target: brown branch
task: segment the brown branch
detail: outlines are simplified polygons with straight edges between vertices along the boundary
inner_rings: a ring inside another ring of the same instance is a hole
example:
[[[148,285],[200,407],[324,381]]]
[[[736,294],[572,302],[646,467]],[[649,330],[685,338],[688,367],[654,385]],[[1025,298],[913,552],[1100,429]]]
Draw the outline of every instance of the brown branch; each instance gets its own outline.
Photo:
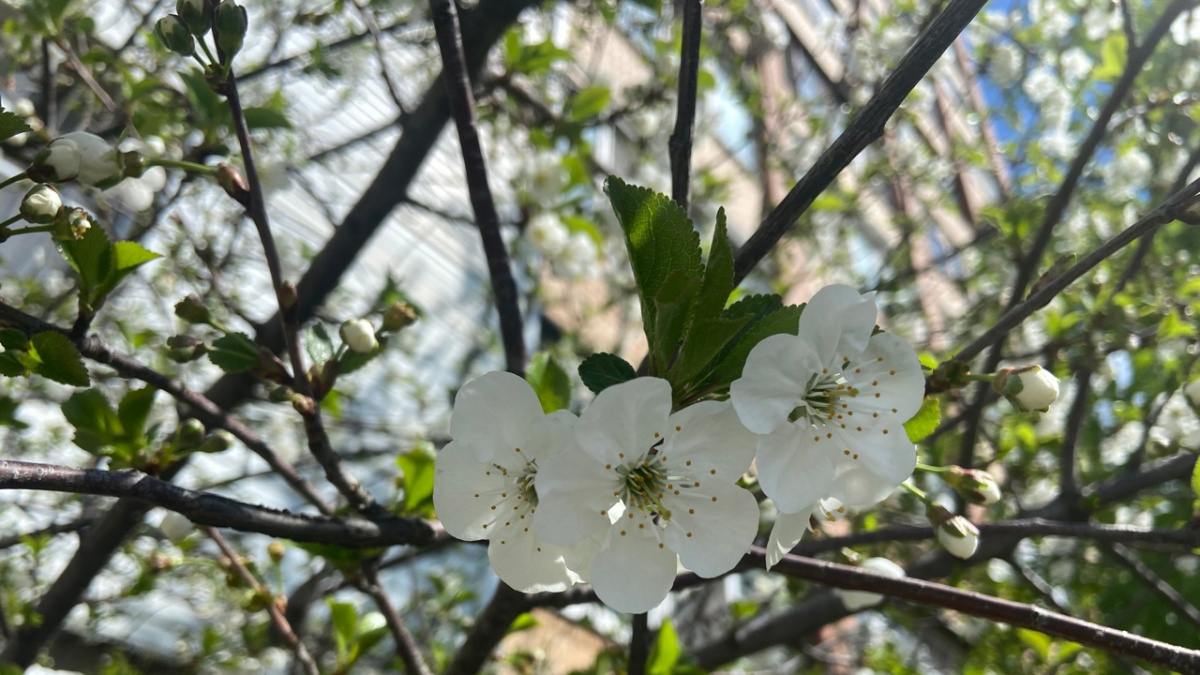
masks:
[[[262,586],[216,529],[208,527],[205,532],[217,545],[229,562],[230,566],[242,580],[246,584],[266,601],[266,608],[275,630],[289,646],[308,675],[321,675],[318,667],[301,640],[293,631],[287,619],[272,595]]]
[[[409,675],[432,675],[432,672],[421,655],[419,647],[380,583],[377,569],[365,569],[358,588],[372,598],[383,615],[392,633],[397,653]]]
[[[702,0],[684,0],[682,4],[683,19],[682,24],[681,51],[676,121],[674,129],[668,141],[672,182],[672,198],[686,211],[688,203],[694,123],[696,113],[700,48],[702,28]]]
[[[470,198],[479,230],[491,280],[505,353],[507,369],[514,374],[523,375],[526,356],[518,294],[507,251],[500,232],[500,224],[488,182],[486,163],[476,127],[475,105],[456,7],[453,0],[430,0],[430,6],[444,69],[444,81],[461,148]]]
[[[817,160],[738,252],[735,264],[735,282],[741,282],[791,228],[812,203],[865,148],[882,136],[885,125],[903,101],[984,5],[987,0],[953,0],[918,39],[870,100],[836,140]]]
[[[340,517],[302,514],[250,504],[219,495],[188,489],[134,470],[109,471],[21,461],[0,459],[0,490],[39,490],[118,497],[139,502],[142,511],[151,506],[158,506],[180,513],[197,524],[262,534],[299,541],[330,544],[353,548],[407,545],[423,546],[446,536],[439,524],[387,515],[372,519],[356,516]]]
[[[495,647],[508,631],[514,620],[531,607],[528,597],[500,582],[489,603],[476,619],[475,623],[464,644],[461,646],[443,675],[473,675],[481,669]]]

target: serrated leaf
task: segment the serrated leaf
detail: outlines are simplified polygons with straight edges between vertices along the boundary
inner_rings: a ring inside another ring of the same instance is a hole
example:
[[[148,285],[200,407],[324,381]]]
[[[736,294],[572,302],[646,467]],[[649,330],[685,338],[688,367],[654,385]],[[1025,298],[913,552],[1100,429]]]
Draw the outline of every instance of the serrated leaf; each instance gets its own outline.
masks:
[[[700,281],[703,274],[698,235],[681,207],[666,196],[645,188],[628,185],[618,178],[611,176],[605,182],[605,190],[623,230],[638,291],[644,327],[649,345],[661,344],[663,340],[656,336],[657,324],[657,312],[655,300],[673,274],[682,274],[686,279]]]
[[[679,660],[681,649],[676,632],[670,619],[664,619],[659,630],[652,654],[649,659],[646,670],[649,675],[671,675]]]
[[[14,113],[0,109],[0,142],[17,135],[31,130],[25,119]]]
[[[607,86],[599,85],[594,85],[585,88],[573,96],[567,103],[565,107],[565,117],[570,121],[576,122],[589,119],[597,116],[607,107],[610,99],[610,91]]]
[[[570,376],[558,361],[545,352],[539,352],[532,357],[526,373],[526,378],[536,393],[545,413],[569,408],[571,399],[572,389]]]
[[[909,439],[912,443],[917,443],[933,432],[937,427],[941,420],[940,402],[938,398],[931,396],[925,398],[916,414],[904,424],[905,429]]]
[[[119,402],[117,410],[117,416],[126,434],[132,436],[141,436],[144,432],[146,422],[152,409],[157,390],[149,386],[140,389],[130,390]]]
[[[779,334],[795,335],[798,330],[798,321],[804,306],[783,306],[781,297],[757,295],[744,298],[730,307],[722,314],[722,318],[731,319],[746,316],[752,317],[714,361],[716,370],[707,383],[722,388],[740,377],[746,360],[752,348],[768,336]]]
[[[98,390],[90,389],[73,394],[62,405],[62,411],[66,419],[75,429],[74,443],[91,454],[99,454],[105,447],[118,441],[123,435],[124,431],[119,419],[112,409],[107,399]]]
[[[593,392],[597,394],[611,386],[635,379],[637,375],[633,366],[614,354],[600,352],[588,357],[579,366],[578,371],[584,384]]]
[[[26,375],[28,370],[23,361],[14,354],[10,352],[0,353],[0,375],[8,377],[18,377]]]
[[[34,369],[36,373],[54,381],[64,384],[83,387],[89,386],[90,381],[87,369],[77,348],[66,336],[56,332],[47,331],[33,335],[30,340],[31,352],[39,362]]]
[[[338,661],[342,661],[349,655],[350,647],[354,642],[357,635],[357,629],[358,617],[356,608],[353,604],[344,602],[336,602],[331,598],[327,598],[330,609],[331,621],[334,631]]]
[[[683,270],[674,270],[654,298],[654,306],[657,317],[656,326],[650,346],[651,351],[650,374],[654,375],[666,372],[684,335],[701,284],[699,278],[691,277]]]
[[[27,349],[28,339],[25,333],[16,329],[6,328],[0,330],[0,347],[7,351],[19,350],[20,351]]]
[[[136,242],[128,241],[117,241],[113,245],[114,270],[123,277],[141,265],[161,257],[162,256],[146,249]]]
[[[64,257],[80,276],[80,293],[86,304],[92,306],[100,295],[100,291],[114,269],[113,248],[106,235],[100,227],[91,227],[84,234],[82,238],[59,241],[59,248]]]
[[[242,110],[248,129],[292,129],[292,124],[282,112],[265,107],[249,107]]]
[[[209,359],[216,365],[226,372],[240,372],[252,369],[259,365],[258,346],[253,340],[243,333],[235,332],[226,335],[214,341],[207,352]]]

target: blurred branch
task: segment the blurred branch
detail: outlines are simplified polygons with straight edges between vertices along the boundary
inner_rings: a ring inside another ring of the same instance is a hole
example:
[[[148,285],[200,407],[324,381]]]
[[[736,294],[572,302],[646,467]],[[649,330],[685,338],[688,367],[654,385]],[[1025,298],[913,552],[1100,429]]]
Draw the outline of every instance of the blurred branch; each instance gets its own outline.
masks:
[[[1119,544],[1112,544],[1108,549],[1114,558],[1132,572],[1138,579],[1161,595],[1167,602],[1195,626],[1200,627],[1200,611],[1192,604],[1178,591],[1141,561],[1135,554]]]
[[[372,598],[383,615],[392,633],[397,653],[409,675],[432,675],[432,672],[422,657],[419,647],[391,602],[380,582],[377,569],[369,565],[363,571],[363,575],[358,588]]]
[[[1088,412],[1091,393],[1090,385],[1093,372],[1090,363],[1080,364],[1075,373],[1075,395],[1067,416],[1064,434],[1059,453],[1059,489],[1064,498],[1071,499],[1076,496],[1078,489],[1076,474],[1076,455],[1083,424]],[[1087,353],[1084,358],[1091,358],[1091,354]]]
[[[126,498],[178,512],[197,524],[257,533],[299,541],[332,544],[354,548],[429,544],[446,535],[440,526],[430,522],[387,515],[374,519],[352,516],[337,517],[300,514],[246,503],[218,495],[188,489],[134,470],[111,471],[0,459],[0,490],[41,490]]]
[[[953,0],[918,39],[869,101],[834,142],[817,160],[738,252],[735,262],[735,282],[741,282],[791,228],[812,203],[865,148],[882,136],[885,125],[903,101],[985,4],[987,0]]]
[[[681,52],[677,104],[676,123],[668,142],[672,183],[672,197],[686,212],[688,203],[693,135],[697,101],[699,58],[702,28],[702,0],[682,0],[682,23]]]
[[[508,371],[523,376],[526,356],[518,294],[507,251],[501,235],[499,219],[488,182],[486,163],[476,126],[475,105],[456,7],[453,0],[430,0],[430,6],[444,69],[444,82],[460,143],[470,198],[482,240],[497,309]]]
[[[500,582],[488,604],[478,616],[465,641],[443,673],[443,675],[473,675],[481,669],[495,647],[507,633],[514,620],[531,607],[528,597]]]

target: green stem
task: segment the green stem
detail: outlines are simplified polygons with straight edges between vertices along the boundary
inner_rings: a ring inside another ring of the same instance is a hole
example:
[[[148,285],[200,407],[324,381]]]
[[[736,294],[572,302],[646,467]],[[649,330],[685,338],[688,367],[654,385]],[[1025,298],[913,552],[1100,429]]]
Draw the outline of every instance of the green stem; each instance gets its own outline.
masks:
[[[18,235],[45,232],[53,232],[55,226],[51,225],[43,225],[41,226],[29,227],[18,230],[9,231],[4,234],[6,238]]]
[[[192,162],[177,160],[166,158],[155,158],[147,160],[147,166],[160,166],[166,168],[175,168],[211,176],[216,174],[216,168],[209,166]]]
[[[201,65],[202,69],[207,70],[209,64],[202,58],[200,54],[193,52],[192,57]],[[202,46],[203,44],[202,40],[201,42]]]
[[[21,172],[13,176],[0,182],[0,189],[8,186],[27,178],[26,172]]]
[[[23,216],[19,214],[0,223],[0,230],[6,229],[10,225],[16,222],[23,220]],[[8,233],[10,234],[16,234],[15,233]]]
[[[948,470],[948,468],[928,465],[920,463],[917,463],[916,470],[929,473],[940,474]]]
[[[203,36],[198,36],[196,41],[200,46],[212,64],[217,64],[218,61],[209,49]],[[198,60],[200,58],[196,55]]]
[[[994,381],[995,375],[994,373],[990,374],[967,374],[962,376],[964,381],[986,382],[990,383]]]
[[[931,504],[931,500],[925,492],[910,483],[906,481],[900,485],[914,495],[924,503],[927,505]]]

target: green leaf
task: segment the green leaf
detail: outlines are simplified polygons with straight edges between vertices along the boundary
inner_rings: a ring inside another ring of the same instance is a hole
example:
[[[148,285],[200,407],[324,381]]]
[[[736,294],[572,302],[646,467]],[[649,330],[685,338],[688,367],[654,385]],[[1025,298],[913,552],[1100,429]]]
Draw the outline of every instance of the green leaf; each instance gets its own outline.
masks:
[[[1200,459],[1199,457],[1192,472],[1191,483],[1191,487],[1198,500],[1200,500]]]
[[[352,603],[338,602],[329,597],[327,601],[330,608],[331,620],[334,630],[338,660],[343,661],[349,654],[351,645],[355,642],[357,635],[357,625],[358,621],[357,610]]]
[[[418,446],[406,453],[397,457],[396,464],[403,474],[404,506],[406,512],[416,514],[432,511],[432,497],[434,485],[436,458],[430,449],[419,444]]]
[[[221,337],[213,342],[207,353],[210,360],[216,365],[226,372],[240,372],[252,369],[259,365],[258,346],[251,338],[241,332],[234,332]]]
[[[24,363],[12,352],[0,353],[0,375],[8,377],[18,377],[26,375],[28,370]]]
[[[570,376],[558,361],[545,352],[539,352],[532,357],[525,377],[536,393],[545,413],[550,413],[555,411],[569,408],[571,399],[572,389]]]
[[[22,351],[26,350],[28,345],[28,340],[25,333],[16,329],[6,328],[0,330],[0,347],[7,351],[11,351],[15,350]]]
[[[314,323],[306,332],[305,347],[310,360],[314,365],[321,366],[333,356],[334,352],[333,343],[324,326],[319,323]]]
[[[911,443],[917,443],[933,432],[937,427],[941,419],[940,402],[938,398],[930,396],[924,399],[921,406],[914,416],[903,425]]]
[[[47,331],[35,335],[30,339],[31,352],[40,363],[33,369],[36,373],[57,382],[68,385],[85,387],[90,385],[88,372],[76,347],[67,337],[57,332]]]
[[[339,362],[339,373],[344,375],[351,373],[360,369],[381,353],[386,347],[388,343],[388,336],[377,334],[376,338],[379,346],[372,352],[365,354],[361,354],[348,349],[342,356]]]
[[[698,235],[681,207],[669,198],[645,188],[628,185],[618,178],[610,176],[605,183],[605,190],[623,230],[639,294],[644,328],[650,346],[664,342],[657,335],[657,312],[655,300],[673,274],[682,274],[685,280],[701,280],[703,273]],[[680,288],[686,287],[686,282],[681,282]]]
[[[600,352],[588,357],[579,366],[578,371],[584,384],[593,392],[597,394],[609,387],[627,381],[635,379],[637,375],[635,369],[630,364],[614,354]]]
[[[674,270],[654,298],[654,306],[657,317],[657,323],[650,346],[651,360],[651,374],[663,373],[667,371],[683,338],[701,284],[699,279],[689,276],[681,270]]]
[[[767,337],[778,334],[796,335],[798,328],[798,320],[804,306],[783,306],[781,298],[776,295],[756,295],[743,298],[723,312],[722,319],[734,319],[745,316],[751,317],[736,336],[728,342],[726,348],[714,359],[715,371],[709,382],[722,387],[741,377],[745,361],[753,347]]]
[[[162,256],[146,249],[136,242],[128,241],[118,241],[113,244],[114,270],[119,276],[111,282],[115,286],[116,282],[143,264],[162,257]]]
[[[99,291],[103,286],[115,267],[113,260],[113,248],[101,227],[90,227],[81,238],[58,241],[59,247],[64,257],[80,276],[81,283],[80,294],[87,306],[93,306],[100,295]]]
[[[62,404],[62,410],[65,418],[75,429],[74,443],[91,454],[99,454],[108,446],[119,441],[125,433],[119,419],[112,409],[104,395],[94,389],[88,389],[74,394]]]
[[[283,113],[266,107],[249,107],[242,110],[246,123],[248,129],[292,129],[292,124]]]
[[[6,140],[18,134],[31,130],[25,119],[13,113],[0,108],[0,141]]]
[[[671,675],[678,663],[681,652],[678,637],[670,619],[664,619],[659,630],[655,645],[647,665],[647,674],[652,675]]]
[[[601,85],[594,85],[585,88],[567,101],[564,112],[566,118],[570,121],[576,122],[589,119],[597,116],[608,106],[610,99],[610,91],[608,87]]]
[[[157,390],[149,385],[140,389],[128,391],[118,404],[117,416],[126,434],[132,436],[143,436],[146,422],[152,409]]]
[[[531,614],[527,612],[518,616],[510,625],[507,633],[510,634],[537,627],[541,623]]]
[[[1127,54],[1127,41],[1125,35],[1120,31],[1110,33],[1101,46],[1101,62],[1099,67],[1094,71],[1093,76],[1097,82],[1116,80],[1124,71]]]

